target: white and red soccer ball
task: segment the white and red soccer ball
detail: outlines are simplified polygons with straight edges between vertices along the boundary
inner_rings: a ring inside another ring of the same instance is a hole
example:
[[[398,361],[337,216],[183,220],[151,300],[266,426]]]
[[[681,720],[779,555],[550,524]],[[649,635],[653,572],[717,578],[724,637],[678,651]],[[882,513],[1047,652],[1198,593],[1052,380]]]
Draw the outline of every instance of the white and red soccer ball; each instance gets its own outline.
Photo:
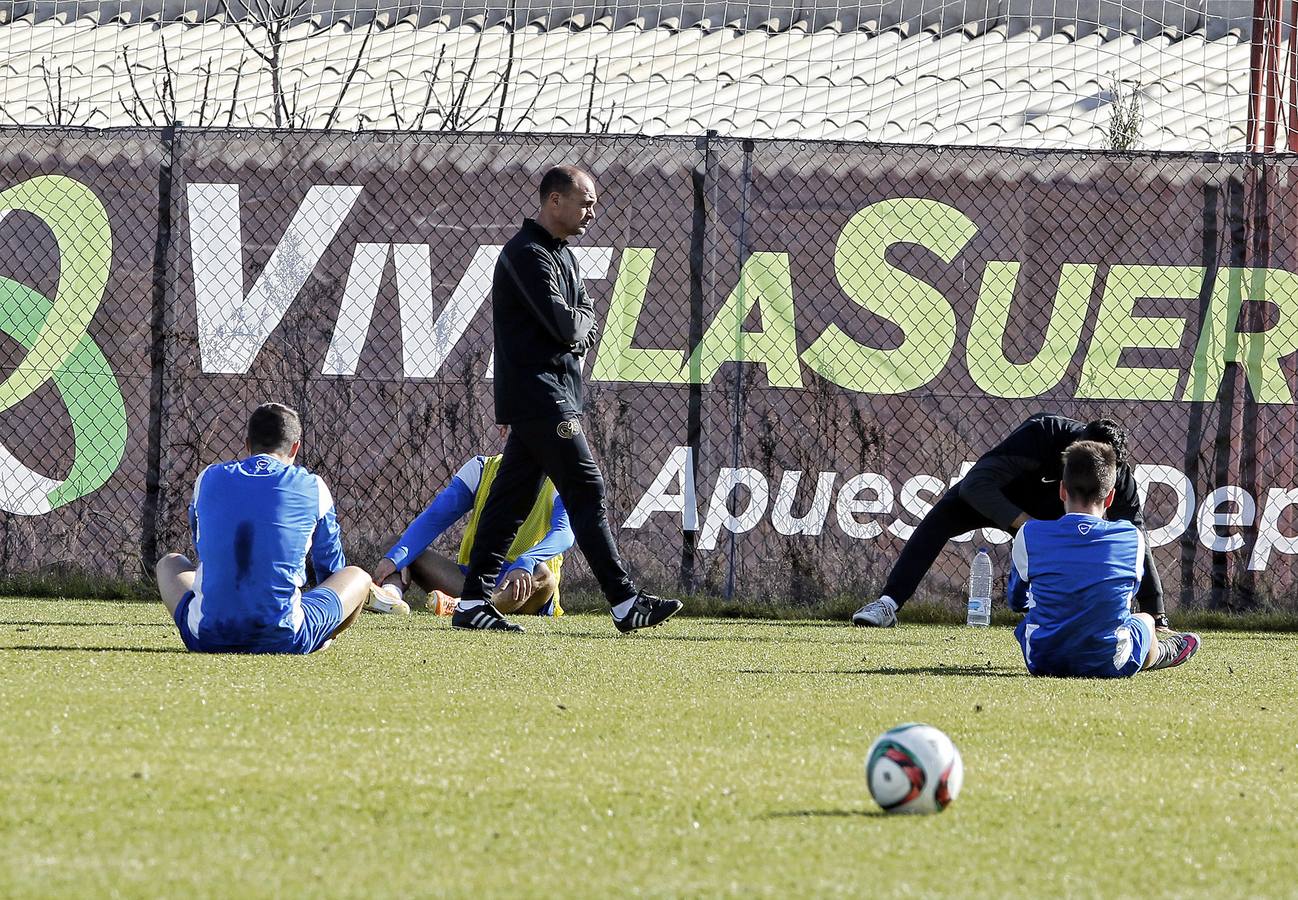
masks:
[[[943,811],[957,796],[963,783],[963,763],[959,752],[947,735],[932,726],[916,723],[906,723],[884,732],[872,744],[866,756],[865,773],[871,796],[888,813],[931,813]]]

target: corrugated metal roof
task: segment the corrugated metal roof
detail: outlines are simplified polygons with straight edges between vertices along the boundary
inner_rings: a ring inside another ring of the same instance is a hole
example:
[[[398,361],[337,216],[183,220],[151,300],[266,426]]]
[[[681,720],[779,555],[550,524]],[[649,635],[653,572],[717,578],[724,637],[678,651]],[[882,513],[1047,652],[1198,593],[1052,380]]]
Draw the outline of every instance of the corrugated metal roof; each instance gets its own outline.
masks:
[[[510,21],[553,29],[563,26],[579,29],[601,22],[614,31],[633,24],[645,29],[731,26],[747,31],[761,29],[779,32],[800,21],[811,31],[823,30],[881,32],[896,28],[912,34],[925,29],[944,33],[968,27],[984,32],[1000,26],[1015,34],[1028,29],[1050,34],[1070,26],[1080,37],[1100,27],[1147,38],[1167,29],[1180,33],[1204,32],[1211,41],[1237,28],[1247,40],[1252,22],[1254,0],[866,0],[853,4],[812,0],[794,5],[775,2],[732,2],[728,0],[638,0],[634,3],[555,3],[544,0],[445,0],[437,4],[383,0],[12,0],[0,6],[0,23],[26,18],[34,22],[87,18],[97,22],[203,22],[231,17],[240,20],[259,17],[268,7],[289,12],[288,19],[327,28],[339,22],[362,27],[377,19],[384,28],[404,21],[419,29],[441,22],[450,29],[466,24],[484,28]]]
[[[1243,149],[1247,116],[1250,47],[1241,28],[1187,33],[1168,27],[1144,36],[1106,27],[1014,28],[1012,15],[950,26],[941,3],[930,27],[846,30],[836,23],[817,29],[807,18],[779,28],[747,28],[716,24],[702,16],[690,28],[660,15],[654,28],[637,18],[615,28],[617,16],[589,17],[577,10],[520,28],[418,11],[393,20],[400,6],[364,25],[330,11],[285,22],[277,41],[273,22],[229,22],[203,0],[140,4],[133,10],[157,16],[149,21],[120,13],[127,3],[14,3],[10,22],[0,26],[0,120],[22,124],[76,124],[101,127],[182,120],[189,125],[332,127],[347,129],[493,129],[548,131],[600,131],[675,134],[714,130],[732,136],[1089,148],[1107,147],[1114,102],[1138,93],[1141,116],[1137,148],[1215,150]],[[281,91],[277,97],[267,56],[278,45]]]

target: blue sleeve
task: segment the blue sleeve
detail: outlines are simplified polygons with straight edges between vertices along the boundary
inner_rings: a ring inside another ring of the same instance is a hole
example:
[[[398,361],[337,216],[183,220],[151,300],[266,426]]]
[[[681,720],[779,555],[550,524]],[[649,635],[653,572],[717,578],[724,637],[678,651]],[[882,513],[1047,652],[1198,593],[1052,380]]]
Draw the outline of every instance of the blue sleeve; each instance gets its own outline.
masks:
[[[331,505],[322,517],[318,520],[313,534],[311,551],[312,561],[317,583],[322,582],[333,574],[345,568],[347,564],[341,541],[341,530],[337,520],[335,507]]]
[[[459,477],[453,477],[449,485],[437,494],[430,506],[415,519],[385,556],[395,564],[398,569],[406,567],[455,522],[472,508],[475,494]]]
[[[1011,567],[1007,585],[1007,607],[1013,611],[1022,613],[1028,609],[1028,581],[1020,576],[1016,568]]]
[[[1021,613],[1026,611],[1028,607],[1029,575],[1029,561],[1027,543],[1027,535],[1032,523],[1027,523],[1014,537],[1012,547],[1011,564],[1007,586],[1007,607],[1013,611]]]
[[[187,509],[192,542],[196,553],[198,548],[199,527],[197,509],[200,489],[204,478],[213,466],[209,466],[201,470],[195,481],[192,497]]]
[[[515,562],[506,568],[506,572],[524,568],[529,572],[534,572],[536,566],[568,550],[573,546],[575,539],[566,510],[560,498],[556,495],[549,530],[540,542],[519,556]]]

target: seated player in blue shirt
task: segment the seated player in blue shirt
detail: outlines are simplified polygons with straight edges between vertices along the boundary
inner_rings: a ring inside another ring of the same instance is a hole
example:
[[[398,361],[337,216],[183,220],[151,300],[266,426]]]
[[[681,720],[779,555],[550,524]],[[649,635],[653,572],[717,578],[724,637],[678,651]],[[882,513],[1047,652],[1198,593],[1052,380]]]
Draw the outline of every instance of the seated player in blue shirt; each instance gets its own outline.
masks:
[[[1172,634],[1157,641],[1153,616],[1129,611],[1144,572],[1145,540],[1140,528],[1128,521],[1103,518],[1114,497],[1118,461],[1113,447],[1094,441],[1077,441],[1065,449],[1060,494],[1066,514],[1058,520],[1028,520],[1015,536],[1010,586],[1011,600],[1025,600],[1028,612],[1015,631],[1029,672],[1035,675],[1099,677],[1128,677],[1143,669],[1168,668],[1182,664],[1196,652],[1201,641],[1196,634]]]
[[[380,562],[373,575],[375,585],[366,608],[376,612],[408,613],[403,593],[411,580],[429,593],[430,608],[442,615],[452,614],[461,593],[479,520],[503,456],[490,457],[476,456],[465,463],[427,509],[417,517]],[[502,613],[562,615],[558,591],[564,551],[570,549],[575,541],[568,514],[551,481],[546,478],[508,553],[490,602]],[[455,562],[427,548],[452,525],[465,515],[469,515]]]
[[[177,552],[166,555],[157,563],[156,576],[162,601],[172,615],[187,649],[198,652],[281,653],[304,654],[325,648],[334,636],[354,622],[367,596],[371,581],[364,569],[346,564],[332,495],[322,478],[294,464],[303,435],[297,412],[278,403],[266,403],[252,412],[247,429],[247,458],[207,466],[196,479],[189,516],[198,565]],[[308,552],[319,585],[304,592]]]

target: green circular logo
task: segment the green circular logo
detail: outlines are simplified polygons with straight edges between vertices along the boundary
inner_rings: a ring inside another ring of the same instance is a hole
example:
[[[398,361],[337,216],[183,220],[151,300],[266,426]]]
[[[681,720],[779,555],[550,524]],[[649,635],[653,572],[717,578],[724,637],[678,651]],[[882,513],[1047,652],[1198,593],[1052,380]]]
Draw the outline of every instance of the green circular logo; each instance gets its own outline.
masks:
[[[0,275],[0,329],[27,349],[25,356],[0,385],[0,412],[11,408],[52,380],[71,416],[75,442],[74,463],[64,481],[53,479],[22,464],[0,441],[0,510],[25,515],[42,515],[100,487],[118,467],[124,454],[127,434],[126,413],[118,382],[103,353],[86,331],[102,300],[111,262],[111,228],[102,203],[85,185],[65,176],[39,176],[0,192],[0,220],[16,210],[40,217],[57,241],[60,262],[58,283],[53,300],[28,286]]]

